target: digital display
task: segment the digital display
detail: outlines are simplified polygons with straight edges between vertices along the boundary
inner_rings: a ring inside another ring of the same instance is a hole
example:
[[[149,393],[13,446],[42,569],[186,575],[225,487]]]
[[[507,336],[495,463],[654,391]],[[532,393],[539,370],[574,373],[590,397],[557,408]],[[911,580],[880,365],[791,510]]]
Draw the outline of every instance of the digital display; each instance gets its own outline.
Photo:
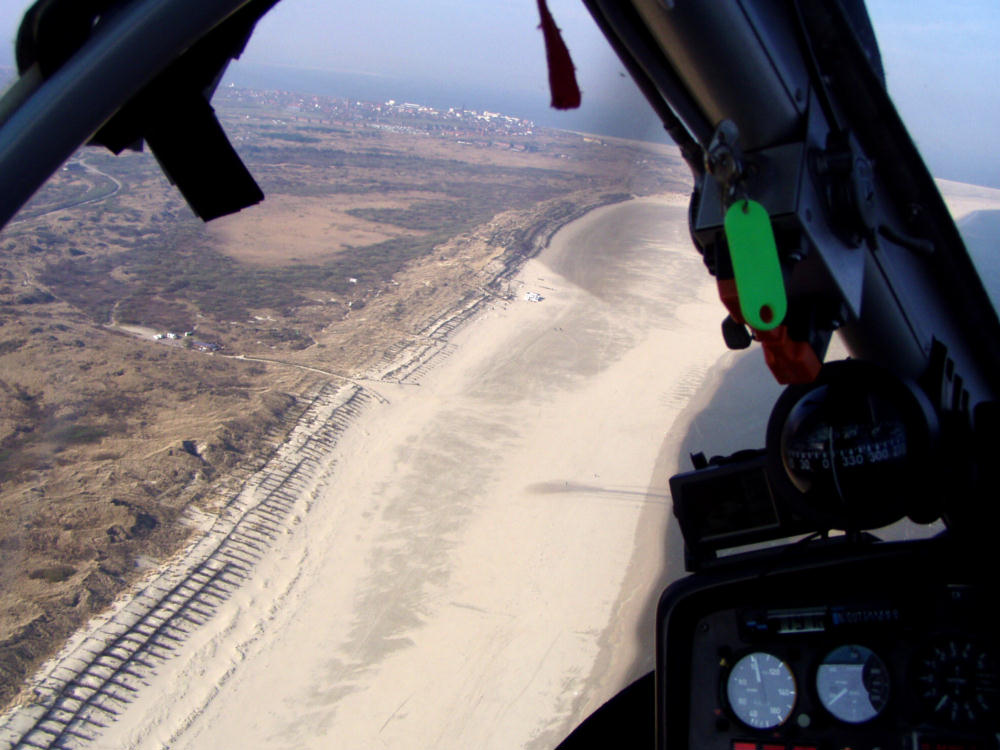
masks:
[[[740,625],[742,637],[749,639],[762,636],[791,635],[823,632],[827,630],[828,618],[828,610],[824,607],[765,610],[747,610],[740,613]]]
[[[773,614],[769,614],[769,619],[773,618],[776,632],[780,634],[788,634],[812,632],[823,632],[826,628],[826,610],[799,610]]]

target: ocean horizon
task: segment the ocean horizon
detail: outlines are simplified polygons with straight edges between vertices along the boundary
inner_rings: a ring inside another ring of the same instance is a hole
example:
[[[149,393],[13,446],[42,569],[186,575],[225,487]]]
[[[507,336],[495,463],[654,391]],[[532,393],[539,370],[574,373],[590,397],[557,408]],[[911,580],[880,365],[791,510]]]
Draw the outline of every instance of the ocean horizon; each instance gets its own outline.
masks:
[[[558,111],[550,107],[548,90],[531,91],[476,87],[451,82],[392,76],[356,71],[339,71],[246,63],[234,61],[223,76],[222,85],[232,84],[244,88],[284,90],[370,102],[398,101],[414,103],[446,110],[450,107],[480,111],[487,110],[531,120],[540,126],[659,143],[672,143],[659,120],[631,81],[626,81],[613,97],[590,96],[584,89],[582,106],[578,110]]]

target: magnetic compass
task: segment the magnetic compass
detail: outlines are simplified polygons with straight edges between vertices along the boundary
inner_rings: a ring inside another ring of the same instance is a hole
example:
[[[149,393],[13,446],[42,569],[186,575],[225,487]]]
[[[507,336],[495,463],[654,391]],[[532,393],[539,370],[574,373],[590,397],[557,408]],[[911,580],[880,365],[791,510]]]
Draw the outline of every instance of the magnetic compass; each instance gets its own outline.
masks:
[[[869,363],[850,360],[826,364],[814,384],[790,386],[779,399],[769,421],[767,443],[769,476],[796,510],[822,528],[866,529],[882,527],[922,508],[923,497],[932,496],[933,483],[927,480],[935,464],[933,451],[937,430],[936,417],[925,395],[916,387]]]

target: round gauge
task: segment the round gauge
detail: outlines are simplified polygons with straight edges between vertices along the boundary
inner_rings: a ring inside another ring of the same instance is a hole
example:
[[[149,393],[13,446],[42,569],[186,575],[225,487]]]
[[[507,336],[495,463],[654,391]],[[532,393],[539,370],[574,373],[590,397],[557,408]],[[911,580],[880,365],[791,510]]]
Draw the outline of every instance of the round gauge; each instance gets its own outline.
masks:
[[[797,490],[827,508],[845,516],[839,521],[845,526],[854,523],[870,527],[897,520],[903,513],[887,497],[895,498],[896,494],[877,496],[882,501],[874,504],[870,486],[899,488],[904,485],[910,458],[906,426],[896,406],[889,400],[876,393],[863,393],[831,383],[818,387],[796,403],[789,413],[781,439],[782,457],[788,477]]]
[[[856,724],[867,722],[880,714],[888,702],[889,686],[888,671],[883,661],[871,650],[863,646],[846,645],[835,649],[827,654],[818,668],[816,675],[816,688],[821,703],[827,711],[842,722]]]
[[[769,476],[778,492],[804,517],[821,528],[860,529],[879,528],[907,515],[928,522],[937,518],[935,500],[928,500],[933,484],[933,446],[937,431],[936,418],[928,400],[919,388],[873,365],[854,361],[828,363],[814,383],[790,386],[777,401],[769,423],[767,442]]]
[[[729,673],[727,680],[726,691],[729,704],[738,719],[749,727],[757,729],[770,729],[781,725],[789,718],[795,705],[797,694],[795,679],[788,665],[776,656],[765,652],[753,652],[744,656],[737,661]]]
[[[956,636],[938,638],[917,655],[914,674],[917,695],[924,709],[931,713],[933,719],[952,726],[975,726],[996,719],[996,712],[1000,706],[1000,678],[992,655],[969,638]]]

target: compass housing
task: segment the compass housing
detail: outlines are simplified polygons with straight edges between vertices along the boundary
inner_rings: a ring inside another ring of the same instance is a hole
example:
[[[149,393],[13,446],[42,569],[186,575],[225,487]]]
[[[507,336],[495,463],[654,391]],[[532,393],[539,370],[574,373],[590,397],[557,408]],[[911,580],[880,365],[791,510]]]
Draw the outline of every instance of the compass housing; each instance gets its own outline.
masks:
[[[847,360],[827,363],[814,383],[788,386],[774,407],[767,430],[768,478],[775,489],[803,516],[811,520],[819,530],[834,529],[853,531],[884,527],[919,509],[921,522],[927,520],[925,509],[937,486],[939,473],[936,456],[938,425],[934,410],[924,393],[916,386],[871,363]]]

